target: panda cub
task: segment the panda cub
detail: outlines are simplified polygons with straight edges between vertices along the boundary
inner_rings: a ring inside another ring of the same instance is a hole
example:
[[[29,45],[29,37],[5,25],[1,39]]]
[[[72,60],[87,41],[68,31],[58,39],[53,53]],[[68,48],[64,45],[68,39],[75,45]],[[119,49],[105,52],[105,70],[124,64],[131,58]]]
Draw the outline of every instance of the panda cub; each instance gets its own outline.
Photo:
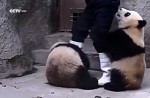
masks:
[[[98,80],[95,78],[90,76],[89,71],[88,73],[89,65],[89,60],[82,50],[77,46],[69,43],[61,42],[57,42],[51,47],[50,51],[46,64],[46,76],[49,84],[56,86],[63,87],[74,88],[89,89],[93,89],[98,88]]]
[[[104,50],[107,55],[110,59],[112,63],[111,66],[112,68],[110,72],[111,78],[111,82],[105,84],[104,87],[106,89],[112,91],[120,91],[131,90],[140,88],[143,78],[146,65],[145,62],[145,55],[144,36],[144,28],[146,24],[146,21],[142,19],[142,17],[137,12],[128,10],[123,8],[120,8],[116,14],[116,19],[117,17],[119,29],[109,33],[104,37],[106,37],[105,40]],[[97,46],[98,48],[98,45],[94,45]]]

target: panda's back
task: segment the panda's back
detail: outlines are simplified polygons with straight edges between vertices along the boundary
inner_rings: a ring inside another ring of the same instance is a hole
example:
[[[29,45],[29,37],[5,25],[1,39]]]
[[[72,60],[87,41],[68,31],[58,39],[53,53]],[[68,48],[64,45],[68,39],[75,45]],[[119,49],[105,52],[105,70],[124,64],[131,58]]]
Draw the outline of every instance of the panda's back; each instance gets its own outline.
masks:
[[[83,65],[82,61],[78,53],[79,52],[77,52],[72,48],[64,46],[58,46],[60,47],[56,47],[54,50],[53,49],[49,55],[49,59],[53,61],[50,62],[56,63],[54,64],[60,65],[60,63],[63,68],[62,64],[67,65],[65,64],[70,65],[71,68],[73,64],[74,65],[78,65],[76,66],[81,65]],[[65,66],[68,67],[70,66]]]
[[[50,53],[48,57],[47,64],[46,62],[47,71],[46,73],[48,77],[49,82],[51,82],[51,84],[59,86],[67,86],[69,85],[74,86],[72,85],[76,86],[75,80],[76,78],[76,73],[77,69],[81,66],[83,66],[83,64],[79,55],[78,52],[77,52],[72,48],[64,46],[58,46],[60,47],[55,47]],[[63,80],[68,81],[70,82],[62,82],[60,81],[65,81]],[[71,84],[66,84],[66,83],[70,83]]]

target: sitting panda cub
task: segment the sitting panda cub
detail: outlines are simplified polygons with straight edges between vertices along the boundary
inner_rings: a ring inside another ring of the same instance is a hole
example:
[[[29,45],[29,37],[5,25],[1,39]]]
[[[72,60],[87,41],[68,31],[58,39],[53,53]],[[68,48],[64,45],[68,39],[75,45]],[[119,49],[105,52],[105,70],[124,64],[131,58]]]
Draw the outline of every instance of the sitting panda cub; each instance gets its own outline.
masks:
[[[93,89],[98,88],[98,80],[95,78],[90,76],[89,71],[88,73],[89,63],[90,65],[89,60],[82,50],[77,46],[69,43],[61,42],[57,42],[51,47],[49,55],[47,59],[46,66],[46,76],[49,84],[56,86],[63,87],[76,88],[87,89]]]
[[[137,12],[128,10],[123,8],[120,8],[116,14],[116,17],[118,21],[119,29],[109,33],[104,37],[106,37],[105,40],[104,51],[110,59],[112,63],[111,65],[112,69],[110,71],[111,78],[111,82],[105,84],[104,87],[105,89],[113,91],[120,91],[131,90],[140,88],[143,78],[146,65],[145,62],[145,55],[144,36],[144,28],[146,24],[146,21],[142,19],[142,18]],[[95,46],[99,47],[99,46],[95,44]]]

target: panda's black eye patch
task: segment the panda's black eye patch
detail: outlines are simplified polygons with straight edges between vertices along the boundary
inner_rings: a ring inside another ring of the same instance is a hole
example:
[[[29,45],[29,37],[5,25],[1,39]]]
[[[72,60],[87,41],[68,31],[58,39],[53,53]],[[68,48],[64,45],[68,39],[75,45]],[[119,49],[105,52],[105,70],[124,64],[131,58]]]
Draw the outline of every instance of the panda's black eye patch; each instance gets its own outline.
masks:
[[[127,14],[126,12],[124,16],[127,17],[131,15],[131,13],[127,12]]]

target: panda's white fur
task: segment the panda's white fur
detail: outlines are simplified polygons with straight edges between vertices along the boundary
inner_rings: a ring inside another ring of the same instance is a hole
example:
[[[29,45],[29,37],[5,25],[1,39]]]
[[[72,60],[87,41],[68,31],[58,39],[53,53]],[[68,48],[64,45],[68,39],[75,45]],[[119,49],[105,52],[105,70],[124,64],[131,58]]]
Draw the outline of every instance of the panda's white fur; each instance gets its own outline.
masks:
[[[96,78],[92,78],[88,72],[89,65],[89,61],[85,54],[82,52],[80,48],[72,44],[63,42],[58,42],[51,47],[49,56],[48,56],[46,64],[46,74],[48,82],[49,83],[56,86],[65,87],[74,87],[84,89],[93,89],[98,87],[98,83]]]
[[[144,35],[144,26],[146,25],[146,21],[135,11],[132,11],[122,8],[121,9],[120,8],[116,14],[116,17],[118,21],[119,29],[115,30],[114,32],[110,32],[106,37],[105,53],[106,53],[112,62],[111,77],[111,81],[110,83],[106,83],[104,86],[105,89],[113,91],[122,91],[127,90],[136,89],[140,88],[143,78],[146,65],[145,60],[145,54]]]

